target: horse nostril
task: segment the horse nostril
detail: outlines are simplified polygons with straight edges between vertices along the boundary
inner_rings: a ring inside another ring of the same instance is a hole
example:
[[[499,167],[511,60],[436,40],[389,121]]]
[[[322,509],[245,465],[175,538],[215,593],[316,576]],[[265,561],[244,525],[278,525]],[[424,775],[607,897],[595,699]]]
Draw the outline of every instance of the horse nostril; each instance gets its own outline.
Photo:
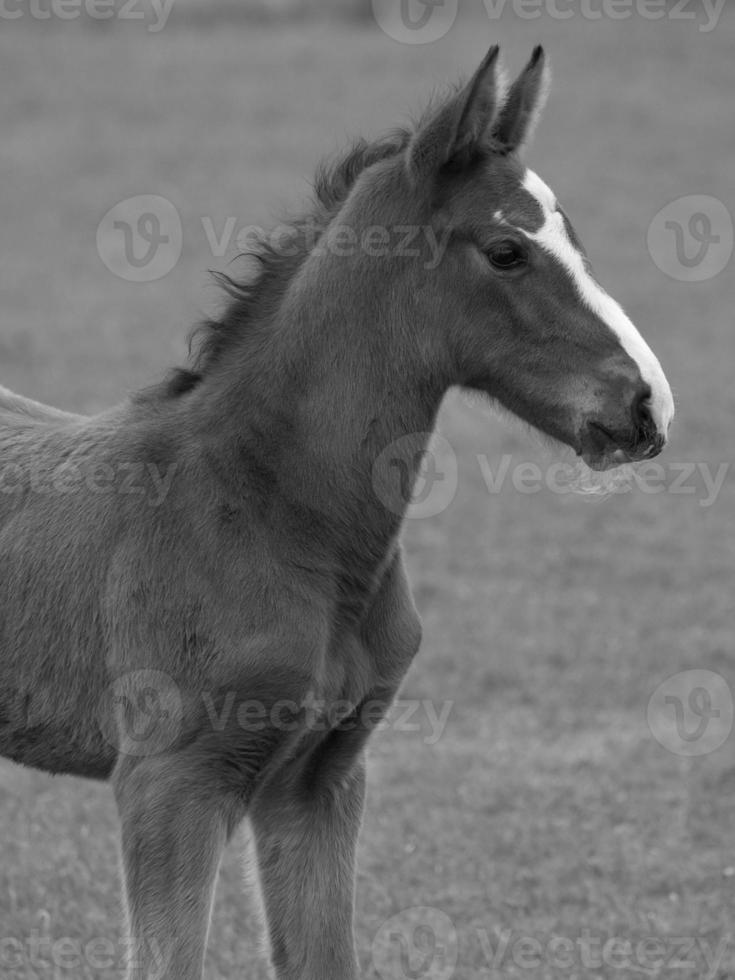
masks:
[[[651,408],[651,391],[649,387],[645,391],[638,395],[634,403],[632,412],[633,416],[633,422],[638,429],[644,431],[650,431],[655,429]]]

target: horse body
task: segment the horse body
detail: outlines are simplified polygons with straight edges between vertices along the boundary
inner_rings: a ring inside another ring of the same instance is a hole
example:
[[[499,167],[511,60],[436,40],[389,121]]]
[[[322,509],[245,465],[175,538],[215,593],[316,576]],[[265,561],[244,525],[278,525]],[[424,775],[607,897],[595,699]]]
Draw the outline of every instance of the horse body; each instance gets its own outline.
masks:
[[[356,843],[365,796],[364,745],[388,709],[419,646],[421,630],[404,569],[398,535],[442,397],[453,384],[480,389],[599,467],[660,452],[674,409],[660,365],[618,306],[594,282],[552,194],[521,165],[518,157],[540,105],[546,76],[540,49],[509,92],[503,92],[494,48],[468,85],[413,131],[359,147],[317,185],[317,235],[306,221],[295,222],[285,247],[261,246],[262,272],[250,286],[227,283],[234,300],[222,320],[208,324],[196,366],[91,419],[64,413],[0,390],[0,753],[38,768],[111,780],[119,812],[129,931],[135,947],[128,979],[200,980],[216,872],[225,842],[246,815],[252,825],[274,964],[279,980],[355,980],[358,974],[352,931]],[[419,227],[445,246],[439,267],[427,246],[405,251],[406,232]]]
[[[364,650],[358,634],[364,615],[353,611],[378,591],[384,568],[359,587],[353,563],[350,588],[337,554],[342,545],[323,538],[328,516],[291,510],[274,496],[262,465],[246,487],[254,460],[225,474],[213,461],[210,442],[185,425],[188,413],[143,399],[93,418],[69,415],[3,391],[0,419],[0,453],[5,481],[0,499],[0,750],[8,758],[53,772],[109,778],[117,758],[114,742],[99,724],[106,692],[117,677],[142,668],[164,672],[186,689],[212,693],[235,691],[255,699],[253,676],[264,672],[260,660],[279,678],[279,666],[292,681],[274,688],[271,700],[290,695],[296,703],[310,694],[317,700],[358,703],[381,679],[365,666]],[[156,500],[152,477],[172,477],[165,500]],[[381,556],[384,567],[397,551]],[[198,713],[189,724],[202,724]]]
[[[0,683],[0,751],[9,758],[56,773],[66,772],[106,778],[114,767],[115,752],[96,724],[100,696],[109,680],[108,626],[104,617],[108,565],[126,520],[135,527],[133,500],[124,496],[89,493],[83,484],[69,482],[70,472],[88,474],[87,463],[99,469],[112,460],[120,473],[120,451],[128,437],[122,417],[85,418],[64,413],[3,391],[0,415],[0,455],[4,482],[0,496]]]

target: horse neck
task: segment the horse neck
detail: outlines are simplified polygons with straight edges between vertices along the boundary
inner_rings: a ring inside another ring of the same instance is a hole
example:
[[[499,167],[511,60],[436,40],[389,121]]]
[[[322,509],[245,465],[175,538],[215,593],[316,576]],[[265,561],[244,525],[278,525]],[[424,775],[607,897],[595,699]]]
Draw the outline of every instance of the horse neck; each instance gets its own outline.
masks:
[[[269,494],[278,493],[283,503],[313,517],[320,547],[367,574],[386,560],[394,546],[408,502],[393,494],[387,504],[375,487],[376,477],[402,479],[404,490],[414,485],[422,451],[434,426],[447,385],[417,343],[406,336],[407,319],[398,303],[389,301],[385,275],[376,270],[372,279],[354,273],[338,283],[303,274],[268,328],[245,330],[224,371],[204,383],[197,411],[205,411],[218,427],[217,443],[222,454],[242,468],[236,479],[245,487],[260,479]]]

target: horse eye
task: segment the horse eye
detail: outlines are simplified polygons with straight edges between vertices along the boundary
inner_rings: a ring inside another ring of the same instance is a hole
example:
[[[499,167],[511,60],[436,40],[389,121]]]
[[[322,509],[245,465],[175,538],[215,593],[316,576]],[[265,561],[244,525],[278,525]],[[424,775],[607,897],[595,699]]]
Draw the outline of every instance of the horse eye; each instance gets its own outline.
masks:
[[[487,252],[487,258],[491,265],[500,270],[504,271],[520,267],[526,264],[526,257],[524,252],[520,246],[510,241],[506,241],[494,246]]]

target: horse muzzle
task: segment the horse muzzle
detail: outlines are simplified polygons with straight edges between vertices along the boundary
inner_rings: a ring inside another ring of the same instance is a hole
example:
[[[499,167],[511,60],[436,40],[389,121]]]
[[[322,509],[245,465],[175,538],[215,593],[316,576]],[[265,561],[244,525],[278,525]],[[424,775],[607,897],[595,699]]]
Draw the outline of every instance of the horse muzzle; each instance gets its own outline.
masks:
[[[606,470],[631,462],[637,462],[654,458],[662,451],[667,441],[667,435],[659,429],[653,417],[650,400],[650,389],[646,386],[634,394],[628,407],[588,420],[581,434],[578,453],[590,468],[596,470]]]

